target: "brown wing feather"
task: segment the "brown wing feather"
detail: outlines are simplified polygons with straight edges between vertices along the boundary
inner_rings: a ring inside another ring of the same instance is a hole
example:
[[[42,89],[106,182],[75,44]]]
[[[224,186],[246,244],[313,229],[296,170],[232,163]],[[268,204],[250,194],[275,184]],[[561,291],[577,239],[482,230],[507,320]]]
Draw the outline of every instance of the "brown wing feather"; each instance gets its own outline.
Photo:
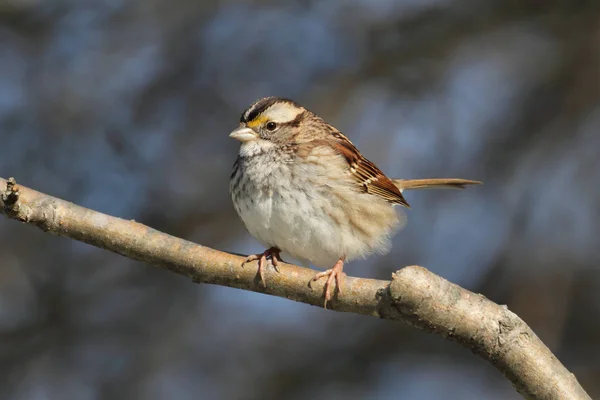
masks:
[[[404,198],[398,187],[387,177],[383,173],[377,166],[363,156],[356,148],[351,141],[338,131],[333,131],[331,134],[332,139],[327,141],[335,150],[345,158],[349,165],[350,171],[355,178],[357,183],[362,187],[365,192],[381,197],[391,203],[410,207]]]

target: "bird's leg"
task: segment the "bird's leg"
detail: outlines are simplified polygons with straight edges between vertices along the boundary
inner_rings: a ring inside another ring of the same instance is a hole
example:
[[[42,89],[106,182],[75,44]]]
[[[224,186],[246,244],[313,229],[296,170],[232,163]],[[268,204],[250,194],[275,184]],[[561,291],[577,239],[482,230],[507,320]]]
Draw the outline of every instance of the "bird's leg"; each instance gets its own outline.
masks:
[[[309,285],[313,282],[323,277],[328,277],[324,287],[325,293],[324,308],[326,308],[327,304],[332,298],[332,286],[334,279],[337,287],[338,294],[342,294],[342,287],[341,283],[345,275],[343,272],[344,258],[345,257],[341,257],[332,268],[327,270],[323,272],[318,273],[313,277],[309,283]]]
[[[266,260],[270,258],[273,266],[277,272],[280,272],[278,261],[282,261],[280,255],[280,251],[277,247],[272,247],[267,249],[262,253],[255,254],[249,255],[246,259],[242,264],[242,268],[246,263],[253,261],[258,260],[258,270],[257,272],[260,277],[262,283],[266,288],[266,282],[264,276],[264,268],[266,264]]]

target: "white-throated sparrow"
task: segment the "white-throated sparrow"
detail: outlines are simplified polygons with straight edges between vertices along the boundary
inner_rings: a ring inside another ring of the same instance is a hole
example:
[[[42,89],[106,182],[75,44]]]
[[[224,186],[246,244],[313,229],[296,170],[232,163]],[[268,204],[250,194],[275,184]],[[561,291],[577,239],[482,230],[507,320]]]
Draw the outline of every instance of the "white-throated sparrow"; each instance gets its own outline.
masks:
[[[390,250],[390,236],[402,225],[405,218],[394,210],[394,205],[409,206],[402,194],[403,189],[430,188],[460,188],[481,182],[462,179],[427,179],[411,180],[389,179],[373,163],[366,159],[342,133],[319,117],[291,100],[273,97],[257,100],[242,114],[240,127],[229,135],[242,143],[230,180],[230,194],[235,208],[249,232],[268,249],[262,253],[249,256],[246,261],[258,260],[258,274],[265,285],[263,272],[267,259],[271,259],[274,267],[278,269],[279,252],[284,252],[300,260],[307,261],[318,267],[328,269],[315,275],[311,282],[327,276],[324,295],[325,307],[332,296],[332,284],[335,279],[338,292],[342,291],[343,263],[375,252],[384,253]]]

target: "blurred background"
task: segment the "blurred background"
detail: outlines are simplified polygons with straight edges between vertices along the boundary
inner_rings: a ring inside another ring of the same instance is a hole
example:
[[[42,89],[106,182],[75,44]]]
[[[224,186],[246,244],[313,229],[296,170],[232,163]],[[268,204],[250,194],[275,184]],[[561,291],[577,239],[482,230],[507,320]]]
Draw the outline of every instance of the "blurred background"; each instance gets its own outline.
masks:
[[[227,137],[250,102],[269,94],[293,98],[338,127],[391,177],[459,177],[483,180],[486,185],[463,191],[409,192],[408,226],[396,236],[391,254],[351,263],[345,270],[351,275],[384,279],[403,266],[417,263],[450,280],[508,307],[522,317],[575,375],[592,397],[600,397],[600,156],[600,1],[426,0],[268,1],[114,0],[4,0],[0,4],[0,177],[14,176],[21,184],[108,214],[136,220],[173,235],[222,250],[249,253],[263,250],[245,231],[229,200],[228,180],[239,144]],[[519,399],[511,384],[488,363],[455,344],[398,323],[333,312],[264,295],[227,288],[193,284],[189,279],[14,222],[0,219],[0,399]]]

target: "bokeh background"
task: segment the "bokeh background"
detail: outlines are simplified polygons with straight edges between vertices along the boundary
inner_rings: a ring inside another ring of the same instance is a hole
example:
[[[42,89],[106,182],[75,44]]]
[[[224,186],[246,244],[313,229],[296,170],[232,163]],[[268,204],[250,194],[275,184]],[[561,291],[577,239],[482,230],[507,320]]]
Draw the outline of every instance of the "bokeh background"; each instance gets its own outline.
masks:
[[[368,157],[394,178],[460,177],[484,180],[486,185],[463,191],[409,192],[408,227],[396,236],[391,254],[349,264],[348,274],[383,279],[404,265],[419,264],[518,313],[577,377],[592,397],[600,397],[600,11],[599,1],[427,0],[268,1],[116,0],[3,0],[0,6],[0,177],[13,176],[24,185],[106,213],[143,222],[162,231],[219,249],[241,253],[259,252],[261,246],[245,232],[229,201],[228,178],[239,145],[226,136],[238,123],[239,115],[253,100],[268,95],[292,97],[344,131]],[[193,283],[186,278],[0,218],[0,399],[518,399],[517,393],[493,366],[455,344],[397,323],[328,311],[254,293]]]

